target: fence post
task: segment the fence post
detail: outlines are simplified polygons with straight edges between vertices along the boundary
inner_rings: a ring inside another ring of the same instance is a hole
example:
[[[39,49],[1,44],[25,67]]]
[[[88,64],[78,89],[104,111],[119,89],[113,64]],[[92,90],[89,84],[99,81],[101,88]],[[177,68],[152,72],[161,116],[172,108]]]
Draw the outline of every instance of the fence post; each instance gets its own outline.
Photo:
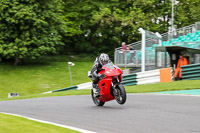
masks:
[[[145,41],[146,36],[145,38],[146,34],[145,36],[145,30],[143,28],[139,28],[140,33],[141,31],[142,37],[142,49],[141,47],[142,55],[142,67],[141,65],[142,69],[142,72],[145,72],[145,47],[146,43],[145,45],[146,41],[145,43],[146,39]]]

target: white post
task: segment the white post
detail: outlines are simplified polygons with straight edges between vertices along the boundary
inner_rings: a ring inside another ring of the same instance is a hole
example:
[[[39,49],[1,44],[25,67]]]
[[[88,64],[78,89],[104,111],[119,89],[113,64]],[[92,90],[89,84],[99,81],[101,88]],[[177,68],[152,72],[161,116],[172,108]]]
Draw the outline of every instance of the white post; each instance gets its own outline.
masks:
[[[71,73],[70,65],[68,65],[69,67],[69,72],[70,76],[71,86],[73,86]]]
[[[71,83],[71,86],[73,86],[73,84],[72,79],[70,66],[74,66],[75,64],[71,62],[68,62],[69,71]]]
[[[125,66],[125,71],[126,71],[127,59],[127,51],[125,49],[124,54]]]
[[[174,32],[174,0],[172,0],[172,19],[171,17],[172,21],[171,19],[171,24],[172,28],[171,26],[172,30],[172,36],[173,36]],[[173,38],[173,37],[172,37],[172,38]]]
[[[162,65],[162,54],[163,53],[159,52],[159,57],[158,62],[159,60],[158,66],[161,67]],[[159,41],[159,46],[162,46],[162,37],[158,32],[154,33],[156,34],[156,36],[160,38]],[[157,58],[157,57],[156,56],[156,58]]]
[[[146,44],[145,40],[146,36],[145,38],[145,30],[141,28],[139,28],[140,33],[141,31],[142,37],[142,45],[141,49],[142,53],[142,64],[141,69],[142,67],[142,72],[145,72],[145,44],[146,46],[145,42]]]

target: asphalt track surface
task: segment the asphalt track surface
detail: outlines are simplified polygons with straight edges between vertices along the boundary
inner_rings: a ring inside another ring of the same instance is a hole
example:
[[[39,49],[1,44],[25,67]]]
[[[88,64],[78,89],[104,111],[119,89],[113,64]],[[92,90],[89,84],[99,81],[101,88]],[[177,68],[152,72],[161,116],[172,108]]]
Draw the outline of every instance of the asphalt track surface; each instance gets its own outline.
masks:
[[[200,133],[200,97],[198,96],[167,95],[153,94],[128,94],[127,97],[127,102],[123,105],[119,105],[116,101],[112,101],[108,102],[102,107],[98,107],[94,105],[92,101],[91,96],[69,96],[55,97],[41,98],[21,100],[5,101],[0,101],[0,112],[3,112],[17,114],[33,118],[52,122],[60,124],[79,128],[95,132],[102,133]]]

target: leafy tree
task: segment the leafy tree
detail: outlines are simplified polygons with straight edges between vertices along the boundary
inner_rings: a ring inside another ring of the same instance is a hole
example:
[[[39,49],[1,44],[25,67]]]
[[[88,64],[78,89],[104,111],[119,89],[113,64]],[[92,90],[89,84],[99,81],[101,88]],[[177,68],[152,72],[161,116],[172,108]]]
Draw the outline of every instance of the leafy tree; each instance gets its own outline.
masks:
[[[149,13],[149,17],[148,19],[152,20],[150,24],[149,25],[149,30],[156,32],[163,33],[168,31],[168,27],[170,26],[170,23],[169,23],[171,19],[171,0],[152,0],[152,2],[150,6],[145,6],[148,7],[146,11],[144,12]]]
[[[56,53],[56,46],[63,45],[61,33],[65,33],[66,29],[65,23],[62,19],[60,12],[62,6],[60,0],[1,0],[0,3],[0,56],[9,59],[15,58],[15,66],[21,62],[21,59],[29,57],[34,59],[42,54],[51,53]]]
[[[128,40],[126,36],[128,36],[128,34],[123,34],[125,33],[123,30],[127,31],[130,29],[125,26],[123,26],[124,19],[123,21],[121,20],[125,18],[125,15],[123,11],[126,7],[127,2],[117,0],[105,1],[90,0],[80,1],[76,1],[68,0],[63,3],[65,3],[65,7],[71,7],[69,8],[65,8],[65,12],[66,12],[65,16],[67,20],[71,21],[72,27],[74,27],[75,34],[71,37],[67,36],[67,38],[71,38],[71,42],[73,43],[69,46],[76,51],[83,52],[91,52],[95,53],[102,52],[106,52],[111,51],[112,54],[114,49],[114,48],[119,46],[120,42]]]
[[[198,0],[179,0],[179,1],[175,6],[174,8],[175,12],[174,10],[175,16],[174,16],[175,18],[175,22],[174,22],[177,26],[177,28],[179,28],[190,25],[190,24],[194,24],[194,23],[199,21],[200,19],[200,1]]]
[[[103,1],[93,0],[87,0],[83,1],[75,0],[65,0],[65,15],[66,20],[70,22],[75,32],[72,36],[66,36],[66,40],[70,38],[71,42],[70,49],[79,52],[91,52],[95,53],[104,52],[110,52],[113,56],[114,48],[119,47],[122,41],[129,43],[137,41],[141,39],[141,35],[138,30],[141,26],[147,30],[158,31],[161,33],[168,31],[169,22],[169,18],[171,6],[170,5],[170,0],[126,0],[128,1],[120,0],[112,0],[108,1],[102,0]]]

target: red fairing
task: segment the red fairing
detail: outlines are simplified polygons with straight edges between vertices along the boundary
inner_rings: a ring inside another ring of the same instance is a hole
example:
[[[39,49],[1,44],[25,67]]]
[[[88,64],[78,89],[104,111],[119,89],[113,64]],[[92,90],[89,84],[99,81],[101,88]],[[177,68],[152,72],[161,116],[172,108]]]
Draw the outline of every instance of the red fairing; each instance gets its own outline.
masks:
[[[101,71],[100,74],[101,74],[105,73],[106,75],[106,77],[113,76],[117,76],[121,74],[122,74],[122,72],[120,68],[116,67],[114,68],[116,69],[111,69],[103,66],[102,69],[105,69]]]
[[[122,81],[122,73],[121,69],[115,66],[115,68],[113,69],[106,67],[103,66],[102,68],[103,70],[98,73],[103,74],[107,75],[106,76],[106,77],[99,81],[100,95],[101,95],[98,99],[103,102],[109,101],[115,99],[111,94],[110,90],[112,81],[112,78],[117,76],[120,82]]]
[[[107,78],[103,80],[99,81],[100,94],[101,96],[99,98],[100,101],[104,102],[109,101],[115,99],[110,93],[110,88],[112,80],[112,78],[110,77],[108,78]]]

